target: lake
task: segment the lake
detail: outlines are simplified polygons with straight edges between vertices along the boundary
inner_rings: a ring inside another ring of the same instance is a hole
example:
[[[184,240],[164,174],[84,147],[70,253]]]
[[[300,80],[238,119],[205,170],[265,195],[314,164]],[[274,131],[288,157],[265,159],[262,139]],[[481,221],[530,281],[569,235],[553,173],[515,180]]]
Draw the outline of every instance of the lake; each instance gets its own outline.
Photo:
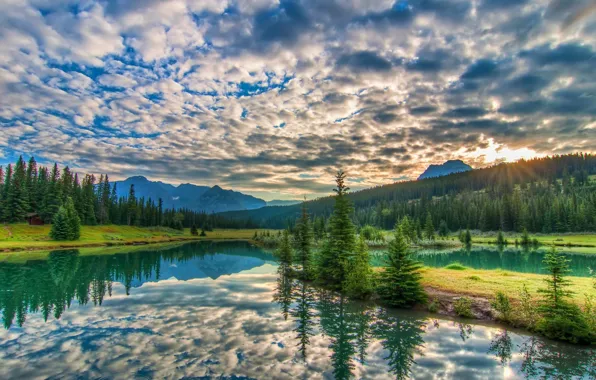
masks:
[[[164,379],[324,379],[356,377],[371,379],[417,378],[484,379],[554,377],[594,378],[596,374],[596,351],[549,341],[518,331],[476,321],[454,320],[425,313],[386,309],[370,303],[354,302],[334,293],[302,284],[279,273],[274,257],[244,242],[201,242],[167,247],[144,247],[128,253],[91,255],[72,250],[51,252],[46,258],[13,263],[0,261],[0,309],[4,326],[0,331],[0,379]]]
[[[476,269],[485,269],[489,270],[500,269],[517,272],[542,274],[546,273],[543,262],[544,255],[548,252],[548,248],[529,249],[517,248],[504,248],[500,249],[495,246],[471,246],[473,247],[444,250],[430,249],[415,250],[415,258],[426,266],[433,267],[444,267],[454,262],[458,262],[465,266]],[[596,270],[596,254],[576,253],[572,251],[566,251],[571,276],[590,277],[590,269]],[[384,250],[372,250],[372,266],[383,266]]]

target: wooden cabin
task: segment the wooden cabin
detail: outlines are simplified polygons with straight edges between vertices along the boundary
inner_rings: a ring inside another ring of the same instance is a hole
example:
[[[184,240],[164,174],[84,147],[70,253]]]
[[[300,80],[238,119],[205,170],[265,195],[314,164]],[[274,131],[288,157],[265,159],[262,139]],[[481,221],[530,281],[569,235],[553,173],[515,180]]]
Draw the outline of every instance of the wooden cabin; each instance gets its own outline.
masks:
[[[26,215],[26,219],[29,225],[43,225],[45,224],[42,218],[36,213],[29,213]]]

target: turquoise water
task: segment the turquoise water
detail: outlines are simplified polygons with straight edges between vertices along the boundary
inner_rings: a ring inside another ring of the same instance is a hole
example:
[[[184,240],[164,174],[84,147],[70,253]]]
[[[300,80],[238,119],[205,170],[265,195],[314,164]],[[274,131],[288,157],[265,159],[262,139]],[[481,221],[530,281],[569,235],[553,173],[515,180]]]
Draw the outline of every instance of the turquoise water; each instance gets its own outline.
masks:
[[[242,242],[222,243],[200,242],[176,247],[112,255],[82,256],[76,250],[52,252],[46,260],[29,261],[23,264],[0,263],[0,309],[4,326],[0,331],[0,379],[164,379],[194,378],[207,379],[322,379],[357,377],[371,379],[417,378],[485,379],[555,377],[591,378],[596,375],[596,353],[592,350],[552,342],[517,331],[504,329],[495,325],[441,318],[431,314],[386,309],[370,303],[353,302],[337,294],[308,286],[283,276],[270,254]]]
[[[415,257],[425,265],[431,267],[444,267],[453,262],[458,262],[468,267],[476,269],[500,269],[518,272],[542,274],[546,273],[542,262],[547,249],[543,248],[535,249],[508,248],[500,249],[496,247],[474,246],[468,249],[464,248],[448,250],[421,250],[415,251]],[[596,254],[586,254],[574,253],[570,251],[567,256],[571,276],[588,277],[591,269],[596,270]],[[373,265],[378,266],[383,265],[384,251],[372,251]]]

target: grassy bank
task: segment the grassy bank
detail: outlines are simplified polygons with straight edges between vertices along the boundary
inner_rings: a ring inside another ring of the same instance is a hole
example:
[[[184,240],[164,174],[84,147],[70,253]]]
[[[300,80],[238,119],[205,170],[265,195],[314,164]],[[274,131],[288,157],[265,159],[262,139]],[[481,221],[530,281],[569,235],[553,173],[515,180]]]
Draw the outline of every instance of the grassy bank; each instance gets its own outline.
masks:
[[[545,245],[561,247],[584,247],[588,248],[592,247],[596,248],[596,234],[592,233],[586,233],[584,234],[530,234],[531,239],[536,238],[540,244]],[[482,244],[494,244],[496,240],[497,234],[494,232],[490,233],[486,233],[472,234],[473,243]],[[514,234],[508,233],[504,235],[510,245],[514,244],[515,240],[521,241],[521,234]]]
[[[522,273],[499,270],[482,270],[466,268],[462,269],[432,268],[425,267],[422,272],[422,282],[425,287],[455,294],[492,299],[497,291],[502,291],[514,300],[519,300],[520,292],[524,284],[533,298],[538,299],[543,297],[537,289],[544,289],[546,285],[545,281],[546,275]],[[579,305],[583,305],[585,300],[585,294],[596,295],[596,291],[593,287],[593,278],[567,277],[570,283],[569,291],[575,292],[572,297],[573,302]]]
[[[143,228],[139,227],[110,225],[102,226],[82,226],[80,240],[74,241],[52,241],[49,237],[50,225],[32,226],[25,224],[11,224],[9,225],[0,225],[0,251],[9,252],[35,250],[48,250],[60,248],[93,247],[150,244],[207,239],[244,239],[248,240],[253,237],[256,230],[252,229],[238,230],[216,230],[207,232],[205,237],[191,236],[188,228],[182,231],[166,228]]]

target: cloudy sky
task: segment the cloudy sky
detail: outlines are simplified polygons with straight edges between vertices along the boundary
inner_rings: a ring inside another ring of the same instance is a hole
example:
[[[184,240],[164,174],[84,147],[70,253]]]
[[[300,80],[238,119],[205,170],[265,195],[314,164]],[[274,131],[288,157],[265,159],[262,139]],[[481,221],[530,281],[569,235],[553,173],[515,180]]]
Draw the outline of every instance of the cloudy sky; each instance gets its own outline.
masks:
[[[499,161],[556,153],[596,150],[596,0],[417,0],[405,1],[325,0],[280,1],[270,0],[149,0],[137,1],[3,0],[0,7],[0,164],[13,161],[18,155],[34,155],[40,162],[65,164],[84,172],[108,172],[114,180],[137,174],[172,183],[218,184],[270,199],[329,194],[332,173],[341,167],[348,172],[354,189],[416,177],[430,164],[460,158],[476,167]]]

